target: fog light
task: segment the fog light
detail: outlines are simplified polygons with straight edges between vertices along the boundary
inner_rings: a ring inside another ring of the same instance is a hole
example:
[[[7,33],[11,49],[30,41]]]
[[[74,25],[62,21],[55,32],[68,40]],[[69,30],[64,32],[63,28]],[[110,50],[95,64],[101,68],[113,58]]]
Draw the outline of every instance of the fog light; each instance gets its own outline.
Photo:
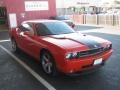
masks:
[[[70,73],[73,73],[73,70],[70,70]]]

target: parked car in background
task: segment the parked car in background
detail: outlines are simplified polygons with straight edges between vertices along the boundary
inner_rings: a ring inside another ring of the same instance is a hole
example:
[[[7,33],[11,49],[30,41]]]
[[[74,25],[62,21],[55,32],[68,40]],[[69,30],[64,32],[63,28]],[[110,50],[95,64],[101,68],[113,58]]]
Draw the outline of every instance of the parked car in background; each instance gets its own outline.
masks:
[[[98,37],[87,35],[82,34],[74,31],[70,26],[65,23],[61,21],[53,20],[31,20],[27,21],[24,21],[21,25],[16,28],[12,30],[10,30],[10,35],[12,44],[12,48],[14,52],[18,52],[20,48],[22,50],[33,57],[42,64],[41,65],[41,66],[43,70],[46,74],[54,76],[57,75],[58,72],[63,72],[61,73],[69,74],[92,69],[105,65],[104,64],[112,54],[112,44],[110,41],[102,39]]]
[[[69,16],[63,15],[59,16],[55,16],[49,18],[51,19],[56,20],[59,20],[65,22],[70,26],[73,28],[75,27],[75,24],[70,20]]]

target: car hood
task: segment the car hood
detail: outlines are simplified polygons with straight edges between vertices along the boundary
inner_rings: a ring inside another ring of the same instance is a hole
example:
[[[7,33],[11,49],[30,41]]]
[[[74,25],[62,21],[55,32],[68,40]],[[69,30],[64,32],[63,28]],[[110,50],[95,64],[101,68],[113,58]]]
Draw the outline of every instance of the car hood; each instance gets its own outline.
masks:
[[[102,44],[108,42],[108,41],[101,38],[96,37],[94,36],[86,35],[78,33],[72,33],[70,34],[55,35],[51,35],[44,38],[42,39],[50,43],[54,44],[63,48],[68,49],[77,48],[75,49],[82,47],[84,49],[93,49],[97,48],[102,47]]]

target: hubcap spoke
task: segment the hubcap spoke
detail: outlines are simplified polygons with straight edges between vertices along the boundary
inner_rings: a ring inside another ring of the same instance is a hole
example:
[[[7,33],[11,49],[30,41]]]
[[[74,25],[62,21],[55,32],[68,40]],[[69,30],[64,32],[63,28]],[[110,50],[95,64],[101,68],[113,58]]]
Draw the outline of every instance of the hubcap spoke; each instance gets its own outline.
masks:
[[[42,65],[45,72],[49,74],[50,73],[52,72],[52,64],[50,60],[50,57],[47,55],[43,55],[42,61]]]
[[[50,62],[48,65],[48,71],[50,74],[52,66]]]
[[[47,62],[50,60],[45,56],[43,56],[43,59]]]

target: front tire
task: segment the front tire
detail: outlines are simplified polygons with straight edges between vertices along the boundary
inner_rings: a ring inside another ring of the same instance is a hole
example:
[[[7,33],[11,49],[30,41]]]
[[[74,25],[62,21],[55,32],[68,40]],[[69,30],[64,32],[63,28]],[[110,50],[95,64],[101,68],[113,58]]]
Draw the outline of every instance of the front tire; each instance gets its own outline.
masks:
[[[58,75],[58,71],[57,70],[56,65],[52,56],[48,51],[43,51],[45,52],[42,52],[40,60],[41,60],[41,65],[44,72],[49,75],[53,76],[57,76]]]

